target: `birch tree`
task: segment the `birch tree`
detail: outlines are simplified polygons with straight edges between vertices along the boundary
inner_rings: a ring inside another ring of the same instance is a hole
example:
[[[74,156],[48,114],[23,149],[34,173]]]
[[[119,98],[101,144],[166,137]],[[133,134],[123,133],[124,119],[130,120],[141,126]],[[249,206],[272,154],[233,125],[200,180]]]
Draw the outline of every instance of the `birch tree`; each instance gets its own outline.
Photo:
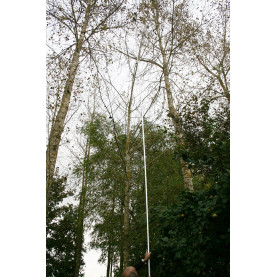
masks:
[[[194,36],[198,26],[190,22],[189,18],[189,14],[187,10],[186,2],[173,0],[168,2],[167,1],[151,0],[145,0],[140,3],[137,15],[135,20],[140,21],[140,31],[145,38],[149,51],[147,55],[140,58],[140,60],[151,64],[161,71],[164,83],[164,88],[166,93],[168,109],[168,115],[171,119],[174,127],[178,147],[185,148],[185,142],[182,130],[182,119],[176,105],[176,99],[174,99],[174,86],[171,77],[172,68],[176,65],[175,59],[178,53],[178,52],[187,41],[189,37]],[[192,175],[187,163],[180,157],[180,161],[182,168],[183,179],[185,188],[193,191]],[[135,59],[136,59],[135,55],[127,55]],[[182,25],[182,32],[181,34],[179,25]]]
[[[138,64],[138,60],[137,60],[132,69],[132,66],[128,58],[128,63],[130,72],[132,77],[131,85],[128,102],[127,111],[127,116],[126,137],[125,152],[126,174],[125,192],[124,199],[124,214],[123,237],[123,266],[124,268],[128,266],[130,253],[129,252],[130,247],[129,240],[129,230],[130,228],[129,223],[130,217],[129,213],[130,199],[131,173],[130,144],[131,135],[130,131],[131,127],[131,121],[132,109],[134,93],[135,82],[137,78]],[[138,54],[138,58],[139,60],[141,53],[141,48],[142,44],[140,44]],[[126,47],[127,49],[127,44]]]
[[[60,106],[56,116],[52,124],[47,146],[46,157],[46,212],[49,200],[49,195],[51,188],[51,184],[55,168],[61,136],[63,132],[65,120],[68,112],[72,91],[77,70],[80,63],[80,58],[85,42],[88,42],[97,32],[102,31],[107,28],[107,24],[111,24],[110,19],[119,9],[123,3],[123,1],[101,1],[93,0],[81,1],[83,0],[76,1],[72,0],[68,1],[50,0],[48,2],[47,16],[53,21],[53,26],[57,26],[59,31],[58,36],[62,34],[61,30],[65,30],[65,40],[73,42],[67,49],[72,49],[73,53],[68,64],[68,72],[64,87]],[[62,48],[61,53],[67,50]]]
[[[121,261],[123,269],[128,266],[130,253],[130,239],[129,235],[130,225],[130,196],[132,183],[132,167],[131,162],[132,158],[131,147],[132,139],[133,135],[131,131],[132,123],[132,113],[134,109],[134,94],[135,86],[138,76],[138,70],[139,60],[133,62],[130,58],[126,58],[126,64],[128,68],[128,72],[131,77],[131,83],[125,94],[117,89],[112,80],[107,76],[101,75],[104,84],[105,84],[107,96],[106,99],[102,94],[102,100],[105,107],[113,124],[113,135],[116,142],[117,149],[120,154],[120,164],[124,172],[123,203],[122,246],[122,259]],[[117,110],[121,110],[123,112],[123,116],[126,120],[123,125],[126,133],[124,135],[118,130],[116,122],[116,115],[113,109],[113,103],[118,101],[110,101],[111,98],[119,100],[117,104],[115,105]],[[140,43],[138,51],[138,57],[140,57],[142,49],[142,43]],[[125,49],[128,49],[127,42],[125,39]],[[111,91],[113,91],[115,95],[111,96]]]
[[[201,32],[198,32],[196,36],[189,40],[189,48],[191,49],[190,53],[192,54],[196,66],[198,65],[202,70],[203,77],[207,77],[208,81],[207,85],[214,93],[214,98],[219,97],[223,97],[230,105],[230,21],[230,4],[229,0],[225,0],[223,1],[219,1],[215,3],[210,3],[213,13],[204,18],[205,24],[202,25]],[[186,47],[182,48],[185,50]]]

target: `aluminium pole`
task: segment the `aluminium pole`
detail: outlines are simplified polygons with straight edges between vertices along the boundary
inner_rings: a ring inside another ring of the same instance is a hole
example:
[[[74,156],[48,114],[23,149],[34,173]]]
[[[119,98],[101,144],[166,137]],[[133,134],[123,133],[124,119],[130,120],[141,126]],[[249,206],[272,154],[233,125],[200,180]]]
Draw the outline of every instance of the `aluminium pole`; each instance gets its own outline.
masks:
[[[149,229],[148,212],[148,202],[147,185],[147,181],[146,164],[145,144],[144,129],[144,119],[142,114],[142,128],[143,144],[144,162],[145,181],[145,187],[146,205],[146,213],[147,231],[147,243],[148,253],[150,253],[149,233]],[[150,259],[148,259],[148,276],[150,277]]]

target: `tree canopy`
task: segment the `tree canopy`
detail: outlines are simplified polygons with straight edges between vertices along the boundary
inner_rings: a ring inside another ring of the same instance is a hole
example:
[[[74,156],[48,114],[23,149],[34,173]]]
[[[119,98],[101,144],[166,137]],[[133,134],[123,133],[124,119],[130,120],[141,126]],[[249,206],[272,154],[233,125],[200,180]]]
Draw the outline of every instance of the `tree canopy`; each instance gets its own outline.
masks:
[[[150,231],[151,276],[230,276],[230,86],[229,1],[143,0],[139,1],[65,0],[48,0],[47,5],[47,151],[46,159],[47,251],[47,276],[83,276],[85,271],[84,256],[89,249],[101,250],[99,262],[106,265],[106,276],[121,276],[125,267],[141,260],[147,248],[144,162],[142,139],[142,119],[145,127],[146,156]],[[147,275],[146,267],[139,272],[139,276]]]

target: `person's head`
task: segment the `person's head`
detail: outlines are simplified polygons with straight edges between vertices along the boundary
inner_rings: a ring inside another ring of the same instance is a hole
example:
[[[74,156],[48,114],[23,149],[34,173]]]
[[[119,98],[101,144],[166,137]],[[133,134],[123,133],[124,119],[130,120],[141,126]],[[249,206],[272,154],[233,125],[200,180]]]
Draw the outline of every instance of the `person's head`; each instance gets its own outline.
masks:
[[[125,277],[138,277],[138,275],[136,269],[133,267],[132,266],[125,268],[125,270],[123,272],[122,276]]]

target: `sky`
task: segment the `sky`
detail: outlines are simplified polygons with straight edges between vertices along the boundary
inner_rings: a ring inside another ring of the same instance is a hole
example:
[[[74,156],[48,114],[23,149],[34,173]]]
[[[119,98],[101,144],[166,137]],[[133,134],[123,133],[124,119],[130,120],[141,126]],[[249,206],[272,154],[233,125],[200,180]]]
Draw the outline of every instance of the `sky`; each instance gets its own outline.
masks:
[[[276,126],[276,66],[277,62],[275,34],[276,20],[276,3],[272,1],[238,1],[234,0],[231,5],[231,89],[232,93],[231,108],[231,276],[271,276],[275,274],[277,240],[276,211],[276,160],[277,152],[276,143],[277,139]],[[2,198],[0,203],[1,219],[0,241],[2,254],[1,263],[1,276],[25,276],[32,277],[45,276],[45,97],[46,93],[45,70],[45,1],[31,0],[29,1],[7,1],[1,4],[2,15],[0,19],[1,27],[1,107],[0,111],[1,125],[1,192]],[[86,257],[92,271],[87,277],[100,277],[101,272],[96,273],[96,255]]]
[[[106,277],[106,266],[104,265],[100,265],[97,261],[97,260],[101,253],[101,251],[91,250],[92,251],[88,251],[85,256],[84,259],[86,265],[85,270],[85,277]]]

